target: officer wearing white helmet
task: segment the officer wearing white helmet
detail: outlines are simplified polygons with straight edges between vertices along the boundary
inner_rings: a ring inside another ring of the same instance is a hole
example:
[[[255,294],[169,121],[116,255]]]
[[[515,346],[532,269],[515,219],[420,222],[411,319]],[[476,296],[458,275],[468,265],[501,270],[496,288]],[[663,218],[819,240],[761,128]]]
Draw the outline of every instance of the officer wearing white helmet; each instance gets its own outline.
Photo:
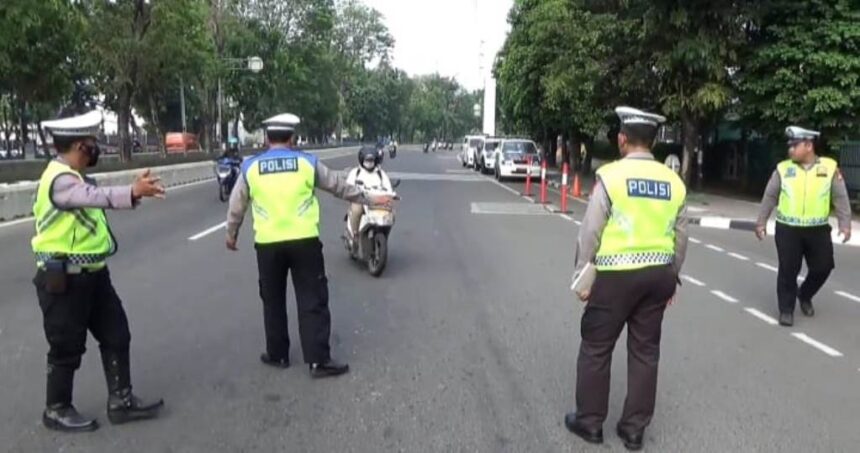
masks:
[[[794,309],[799,299],[802,314],[808,317],[814,316],[813,298],[824,284],[835,266],[829,220],[832,205],[835,209],[839,231],[846,243],[851,237],[851,210],[847,188],[835,160],[816,155],[816,142],[820,136],[820,132],[793,126],[786,128],[790,158],[779,163],[766,188],[762,201],[755,234],[761,241],[766,235],[766,226],[773,209],[777,208],[775,238],[779,261],[777,292],[780,326],[792,326],[794,322]],[[798,290],[797,279],[805,257],[809,272]]]
[[[328,285],[319,233],[320,206],[314,190],[321,189],[347,201],[369,204],[387,204],[392,200],[385,198],[369,200],[357,186],[347,184],[343,173],[331,171],[314,155],[295,150],[295,129],[301,122],[296,115],[285,113],[264,121],[269,150],[245,161],[231,196],[227,221],[226,248],[236,251],[238,234],[248,207],[252,206],[255,235],[255,246],[260,278],[260,294],[263,300],[266,350],[260,358],[264,364],[279,368],[288,368],[290,343],[288,331],[286,304],[287,275],[291,272],[298,308],[298,320],[303,356],[313,378],[336,376],[348,372],[348,365],[331,359],[329,342],[331,323],[328,302]]]
[[[102,121],[101,113],[94,111],[81,116],[45,122],[41,125],[51,134],[58,156],[48,164],[41,177],[37,191],[34,207],[36,233],[32,245],[38,270],[34,282],[43,316],[45,333],[49,345],[46,408],[43,415],[43,424],[48,428],[61,431],[91,431],[99,428],[96,420],[78,413],[72,403],[74,375],[81,363],[89,330],[98,342],[109,393],[107,411],[109,420],[114,424],[155,417],[163,404],[161,400],[145,404],[132,393],[129,356],[130,334],[126,314],[111,281],[106,262],[118,249],[104,212],[105,209],[133,209],[143,197],[163,197],[164,191],[157,179],[145,171],[130,186],[98,187],[93,179],[85,176],[85,170],[97,164],[100,153],[96,140]]]
[[[656,160],[651,152],[659,127],[666,120],[661,116],[626,107],[618,107],[616,112],[621,122],[618,143],[622,159],[602,167],[597,172],[597,180],[580,230],[576,258],[577,271],[574,286],[581,300],[587,303],[581,321],[581,340],[577,366],[576,391],[576,410],[564,417],[567,429],[589,443],[603,443],[602,426],[607,416],[612,351],[625,324],[628,330],[628,392],[621,417],[616,426],[617,432],[629,450],[641,449],[645,430],[654,413],[662,320],[665,309],[673,300],[687,245],[685,210],[686,187],[677,174]],[[592,286],[580,285],[582,279],[593,280]]]

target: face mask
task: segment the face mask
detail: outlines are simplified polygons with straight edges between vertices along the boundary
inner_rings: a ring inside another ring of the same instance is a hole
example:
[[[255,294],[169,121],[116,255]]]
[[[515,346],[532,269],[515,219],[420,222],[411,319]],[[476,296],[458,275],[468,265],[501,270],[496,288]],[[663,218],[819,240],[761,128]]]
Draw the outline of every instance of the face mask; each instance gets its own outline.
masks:
[[[97,144],[92,146],[88,145],[84,145],[84,151],[88,157],[88,163],[87,167],[93,167],[97,165],[99,159],[100,153],[100,149]]]

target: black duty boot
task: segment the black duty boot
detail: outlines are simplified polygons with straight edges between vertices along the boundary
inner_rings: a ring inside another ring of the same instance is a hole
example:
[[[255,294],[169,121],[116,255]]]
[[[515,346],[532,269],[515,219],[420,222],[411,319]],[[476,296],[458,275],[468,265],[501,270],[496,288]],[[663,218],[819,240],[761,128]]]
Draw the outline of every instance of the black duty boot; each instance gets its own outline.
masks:
[[[801,311],[805,317],[812,317],[816,314],[811,300],[799,299],[799,303]]]
[[[64,432],[84,432],[95,431],[99,427],[97,421],[93,418],[86,417],[77,412],[77,410],[71,404],[60,403],[52,405],[49,405],[45,410],[42,418],[44,426],[52,430]]]
[[[110,394],[107,406],[108,418],[112,424],[121,424],[133,421],[151,419],[156,417],[165,403],[160,399],[154,402],[145,402],[134,395],[129,387]]]
[[[779,324],[782,326],[789,327],[793,326],[794,322],[794,318],[793,313],[780,313],[779,318]]]
[[[347,373],[349,370],[349,365],[339,363],[333,360],[330,360],[324,363],[313,363],[309,365],[311,377],[316,379],[317,378],[333,377]]]
[[[102,351],[102,359],[109,392],[107,407],[108,418],[112,424],[120,424],[132,421],[155,418],[164,403],[161,399],[154,402],[144,402],[132,393],[130,381],[130,370],[128,353],[115,353]]]
[[[97,429],[98,425],[95,419],[85,417],[78,413],[71,403],[72,399],[73,384],[75,368],[59,367],[50,364],[47,371],[46,408],[42,417],[44,425],[50,429],[65,432],[74,432],[93,431]]]

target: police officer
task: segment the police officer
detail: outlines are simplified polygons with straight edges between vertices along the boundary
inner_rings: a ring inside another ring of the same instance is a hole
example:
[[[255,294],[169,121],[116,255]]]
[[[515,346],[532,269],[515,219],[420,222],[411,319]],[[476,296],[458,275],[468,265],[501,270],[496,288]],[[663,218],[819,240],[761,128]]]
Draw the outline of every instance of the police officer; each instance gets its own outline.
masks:
[[[851,208],[846,186],[835,160],[816,155],[815,146],[820,133],[795,126],[786,128],[789,150],[789,159],[779,163],[766,188],[762,201],[755,234],[761,241],[766,235],[766,226],[772,210],[777,207],[775,238],[779,261],[777,288],[780,326],[793,326],[796,300],[800,301],[801,312],[808,317],[815,316],[812,299],[824,284],[835,265],[829,218],[831,211],[831,203],[835,207],[839,231],[846,243],[851,239]],[[808,267],[808,273],[799,291],[797,280],[804,257]]]
[[[628,450],[639,450],[642,446],[643,434],[654,412],[662,320],[666,306],[673,302],[681,266],[685,257],[687,240],[685,219],[686,187],[678,175],[655,159],[650,150],[664,117],[627,107],[618,107],[616,112],[621,121],[618,143],[622,159],[597,170],[597,180],[580,230],[576,261],[579,272],[589,262],[597,269],[593,287],[579,291],[579,298],[587,303],[581,321],[581,341],[577,366],[576,411],[565,416],[567,429],[589,443],[603,443],[602,425],[606,419],[609,393],[611,357],[616,341],[625,325],[628,329],[628,393],[617,431]]]
[[[131,186],[97,187],[94,180],[85,176],[84,170],[98,163],[99,149],[95,139],[102,121],[101,113],[95,111],[76,117],[43,122],[43,126],[52,136],[58,156],[48,164],[40,179],[34,206],[36,234],[32,241],[38,269],[34,282],[43,316],[45,334],[49,344],[47,380],[47,406],[43,415],[43,423],[48,428],[61,431],[91,431],[99,428],[96,420],[79,414],[72,404],[74,372],[79,368],[89,330],[98,341],[109,394],[107,406],[108,419],[114,424],[154,417],[163,404],[161,400],[150,403],[144,403],[131,392],[129,353],[130,336],[128,322],[120,299],[114,289],[106,263],[107,258],[116,252],[117,246],[103,209],[133,209],[142,197],[163,197],[164,190],[146,170]]]
[[[359,188],[346,184],[343,174],[331,171],[313,155],[293,150],[296,126],[301,122],[296,115],[281,114],[264,121],[269,147],[268,151],[246,160],[231,197],[228,215],[226,247],[237,251],[237,237],[247,209],[252,204],[260,290],[263,302],[266,351],[260,358],[264,364],[280,368],[289,367],[289,341],[286,306],[287,275],[291,272],[297,300],[300,335],[304,359],[309,365],[311,377],[316,378],[341,375],[349,371],[348,365],[333,360],[330,355],[330,314],[328,304],[328,285],[319,233],[320,206],[314,191],[319,188],[347,201],[370,203]],[[381,198],[373,201],[383,204],[391,201]]]

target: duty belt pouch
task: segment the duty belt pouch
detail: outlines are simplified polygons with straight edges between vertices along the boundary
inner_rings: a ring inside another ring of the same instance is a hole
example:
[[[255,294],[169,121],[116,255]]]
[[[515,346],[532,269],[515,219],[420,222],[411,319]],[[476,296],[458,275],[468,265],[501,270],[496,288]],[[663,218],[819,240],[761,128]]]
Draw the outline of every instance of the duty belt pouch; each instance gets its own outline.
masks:
[[[50,294],[59,295],[66,293],[68,283],[67,278],[67,261],[64,259],[50,259],[45,262],[45,278],[44,282],[45,286],[45,291]]]

